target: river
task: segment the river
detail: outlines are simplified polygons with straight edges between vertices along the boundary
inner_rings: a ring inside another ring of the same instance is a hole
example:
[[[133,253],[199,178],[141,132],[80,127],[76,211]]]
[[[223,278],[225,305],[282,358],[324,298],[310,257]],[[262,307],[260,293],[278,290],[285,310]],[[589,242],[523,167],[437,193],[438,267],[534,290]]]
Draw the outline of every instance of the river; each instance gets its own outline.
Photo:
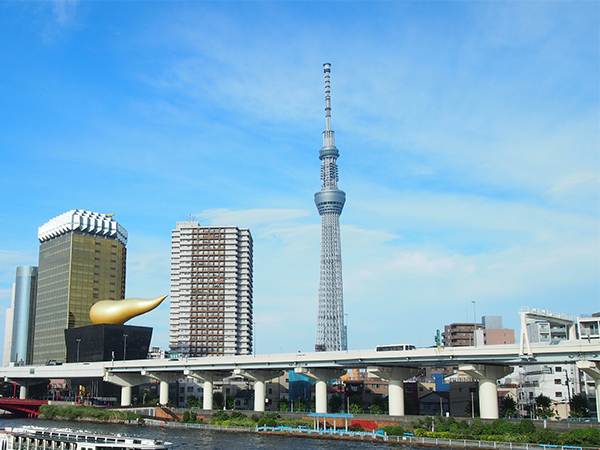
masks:
[[[173,450],[192,450],[196,449],[209,450],[253,450],[257,449],[280,450],[362,450],[373,450],[397,448],[388,444],[376,442],[318,439],[304,437],[267,435],[254,433],[242,433],[141,426],[79,422],[12,418],[0,419],[0,427],[35,426],[50,428],[66,428],[74,430],[83,430],[98,434],[120,434],[135,437],[140,437],[168,441],[173,443]],[[407,450],[412,447],[405,447]]]

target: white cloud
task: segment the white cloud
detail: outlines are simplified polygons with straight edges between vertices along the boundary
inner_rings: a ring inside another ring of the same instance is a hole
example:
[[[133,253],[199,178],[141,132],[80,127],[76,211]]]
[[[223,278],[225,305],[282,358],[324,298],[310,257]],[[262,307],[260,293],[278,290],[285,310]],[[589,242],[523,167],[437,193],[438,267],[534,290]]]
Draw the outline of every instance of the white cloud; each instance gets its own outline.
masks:
[[[472,274],[475,270],[474,266],[458,256],[450,257],[419,252],[411,252],[409,253],[402,253],[390,263],[390,269],[395,272],[416,276],[422,275],[433,276],[446,277],[457,271],[466,274]]]
[[[61,26],[65,26],[69,23],[75,18],[77,9],[79,2],[78,0],[52,0],[53,10],[54,16],[56,20]]]

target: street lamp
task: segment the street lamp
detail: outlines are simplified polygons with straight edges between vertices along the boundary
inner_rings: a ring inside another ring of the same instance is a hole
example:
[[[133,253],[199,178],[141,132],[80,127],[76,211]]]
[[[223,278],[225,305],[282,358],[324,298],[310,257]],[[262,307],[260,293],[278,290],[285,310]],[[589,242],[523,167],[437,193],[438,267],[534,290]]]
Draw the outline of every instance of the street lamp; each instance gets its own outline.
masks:
[[[79,363],[80,347],[80,345],[81,339],[76,339],[77,343],[77,351],[76,362]]]
[[[123,359],[125,362],[126,358],[126,344],[128,335],[127,334],[123,334],[124,342],[124,354]]]

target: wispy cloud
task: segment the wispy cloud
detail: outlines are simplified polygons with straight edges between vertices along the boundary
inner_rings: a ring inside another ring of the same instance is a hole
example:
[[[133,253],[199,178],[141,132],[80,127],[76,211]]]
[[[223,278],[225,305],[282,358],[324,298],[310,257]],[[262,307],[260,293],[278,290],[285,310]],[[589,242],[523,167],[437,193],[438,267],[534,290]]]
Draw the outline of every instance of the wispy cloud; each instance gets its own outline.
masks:
[[[62,26],[69,24],[75,18],[79,0],[52,0],[53,11],[56,21]]]
[[[207,220],[212,225],[240,224],[240,227],[248,227],[269,225],[269,227],[276,226],[283,222],[288,222],[300,218],[310,216],[310,212],[302,210],[274,209],[255,209],[236,211],[221,208],[219,209],[207,210],[194,215],[201,219]]]

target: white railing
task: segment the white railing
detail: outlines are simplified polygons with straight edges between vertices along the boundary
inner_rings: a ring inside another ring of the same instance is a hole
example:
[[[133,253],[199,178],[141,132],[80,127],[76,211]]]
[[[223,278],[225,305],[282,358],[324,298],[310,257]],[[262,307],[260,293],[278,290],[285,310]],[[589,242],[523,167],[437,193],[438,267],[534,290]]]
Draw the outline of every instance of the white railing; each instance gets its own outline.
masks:
[[[498,449],[503,450],[593,450],[598,450],[594,447],[568,446],[511,442],[484,441],[464,439],[457,439],[435,438],[408,436],[388,436],[388,441],[395,442],[453,447],[470,448]]]

